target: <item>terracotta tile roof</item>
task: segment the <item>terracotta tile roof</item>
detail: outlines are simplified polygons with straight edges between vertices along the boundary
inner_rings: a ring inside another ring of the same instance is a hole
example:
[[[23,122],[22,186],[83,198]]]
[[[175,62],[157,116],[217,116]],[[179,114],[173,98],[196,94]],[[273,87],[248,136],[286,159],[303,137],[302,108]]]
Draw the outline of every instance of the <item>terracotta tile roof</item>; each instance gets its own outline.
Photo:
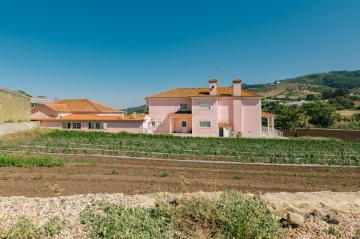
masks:
[[[82,113],[118,113],[122,112],[122,111],[111,108],[93,101],[86,99],[71,99],[67,100],[60,100],[53,103],[43,104],[46,106],[58,112],[63,112]]]
[[[262,117],[275,117],[276,115],[272,113],[268,112],[262,112]]]
[[[218,125],[220,127],[232,127],[232,125],[230,123],[226,122],[219,122]]]
[[[70,114],[66,115],[61,118],[31,118],[31,120],[36,121],[144,121],[146,115],[144,114],[137,114],[135,118],[131,115],[126,115],[123,117],[120,116],[120,114]]]
[[[180,97],[205,97],[210,96],[209,91],[210,93],[210,88],[175,88],[170,90],[166,91],[147,97],[148,98],[170,98],[175,97],[173,98]],[[218,87],[217,90],[217,95],[215,96],[233,96],[233,88],[231,87]],[[242,92],[241,96],[246,97],[262,97],[262,96],[252,92],[242,89],[241,92]]]

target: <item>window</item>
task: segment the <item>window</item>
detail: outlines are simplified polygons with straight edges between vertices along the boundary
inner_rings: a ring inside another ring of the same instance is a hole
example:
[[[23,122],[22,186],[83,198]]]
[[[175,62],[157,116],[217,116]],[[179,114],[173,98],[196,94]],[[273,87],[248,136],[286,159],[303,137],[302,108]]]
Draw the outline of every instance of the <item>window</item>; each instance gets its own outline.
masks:
[[[72,123],[72,128],[75,129],[81,129],[81,123],[77,122],[73,122],[75,123]]]
[[[156,126],[159,127],[162,125],[162,121],[158,120],[157,122],[156,120]]]
[[[199,128],[211,128],[211,122],[209,121],[200,121],[199,124]]]
[[[89,122],[88,124],[88,128],[91,129],[102,129],[102,124],[98,122]]]
[[[189,108],[188,104],[180,104],[180,110],[184,110],[184,111],[189,109]]]
[[[151,126],[154,127],[156,126],[156,121],[151,121]]]
[[[62,124],[62,128],[65,129],[70,129],[71,128],[71,124],[68,122],[63,122]]]
[[[182,123],[181,121],[182,127],[187,127],[186,124],[187,122],[186,121],[182,121]]]
[[[210,110],[211,109],[211,105],[207,103],[202,103],[204,104],[199,104],[198,109],[201,110]]]

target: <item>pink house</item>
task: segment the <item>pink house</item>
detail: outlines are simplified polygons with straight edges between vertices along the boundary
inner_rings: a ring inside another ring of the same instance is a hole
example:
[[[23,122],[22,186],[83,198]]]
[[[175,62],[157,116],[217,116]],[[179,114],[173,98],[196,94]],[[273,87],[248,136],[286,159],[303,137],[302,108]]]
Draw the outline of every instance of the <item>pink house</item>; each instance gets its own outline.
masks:
[[[151,122],[149,128],[154,133],[172,134],[175,133],[190,134],[194,136],[228,137],[233,135],[240,137],[262,137],[262,124],[261,119],[262,115],[261,108],[261,100],[262,96],[242,89],[241,84],[241,80],[237,79],[232,82],[232,86],[228,87],[220,87],[216,78],[209,81],[209,86],[205,88],[176,88],[147,97],[146,101]]]
[[[73,130],[95,131],[118,132],[124,131],[131,133],[148,133],[149,117],[144,114],[135,114],[127,115],[122,111],[114,109],[109,107],[87,99],[76,99],[74,100],[61,100],[53,103],[43,104],[31,110],[31,120],[36,121],[40,121],[40,126],[46,128]]]

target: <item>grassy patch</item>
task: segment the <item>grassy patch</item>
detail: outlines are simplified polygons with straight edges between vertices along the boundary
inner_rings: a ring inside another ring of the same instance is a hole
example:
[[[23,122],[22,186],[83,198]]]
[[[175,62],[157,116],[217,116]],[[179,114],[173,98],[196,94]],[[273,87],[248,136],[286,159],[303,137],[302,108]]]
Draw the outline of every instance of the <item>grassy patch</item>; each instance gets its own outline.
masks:
[[[0,154],[0,167],[51,167],[62,166],[64,165],[66,161],[64,160],[55,159],[51,157],[47,156],[27,156],[18,154],[12,155],[14,154]]]
[[[139,239],[158,238],[168,238],[167,233],[172,227],[171,221],[168,215],[163,211],[159,209],[149,209],[131,208],[127,209],[120,205],[116,205],[103,202],[99,203],[97,211],[101,211],[101,215],[88,208],[86,208],[81,214],[81,222],[84,223],[92,238],[109,238],[130,239],[135,238]]]
[[[163,172],[158,174],[155,176],[162,177],[169,177],[170,175],[171,174],[165,171]]]
[[[243,178],[244,176],[239,172],[235,172],[235,176],[234,174],[233,179],[238,180],[244,179]]]
[[[85,225],[93,238],[200,238],[245,238],[281,238],[282,236],[279,226],[266,207],[254,199],[246,197],[236,192],[230,191],[222,194],[218,200],[210,200],[202,198],[195,198],[175,200],[170,204],[161,204],[157,207],[148,209],[136,208],[125,208],[121,206],[102,202],[95,205],[95,208],[86,208],[81,214],[81,220]]]
[[[51,238],[62,231],[66,226],[67,222],[64,220],[62,220],[58,217],[54,217],[47,222],[42,226],[37,226],[32,223],[32,221],[26,218],[22,218],[5,233],[1,234],[1,238],[11,239],[26,238],[36,239],[45,238]]]
[[[119,171],[115,169],[114,169],[109,172],[105,173],[105,175],[119,175]]]
[[[328,234],[331,235],[335,236],[337,238],[341,238],[341,234],[340,231],[339,231],[335,228],[331,226],[327,231]]]

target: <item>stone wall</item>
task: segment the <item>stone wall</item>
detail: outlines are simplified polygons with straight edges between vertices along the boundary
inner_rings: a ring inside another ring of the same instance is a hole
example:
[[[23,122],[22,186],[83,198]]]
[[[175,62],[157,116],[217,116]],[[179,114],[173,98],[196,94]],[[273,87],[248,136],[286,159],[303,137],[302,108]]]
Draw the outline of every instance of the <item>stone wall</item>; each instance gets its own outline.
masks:
[[[297,128],[298,136],[301,137],[317,137],[336,138],[346,142],[360,142],[360,130],[356,130],[336,129],[332,129],[312,128],[307,129],[305,128],[303,129],[299,128],[298,130]],[[287,137],[294,137],[296,133],[287,130],[283,130],[284,136]]]
[[[29,131],[34,129],[39,128],[39,122],[37,121],[34,121],[30,122],[23,122],[5,123],[1,123],[0,126],[0,136],[8,134],[16,133],[25,131]]]

